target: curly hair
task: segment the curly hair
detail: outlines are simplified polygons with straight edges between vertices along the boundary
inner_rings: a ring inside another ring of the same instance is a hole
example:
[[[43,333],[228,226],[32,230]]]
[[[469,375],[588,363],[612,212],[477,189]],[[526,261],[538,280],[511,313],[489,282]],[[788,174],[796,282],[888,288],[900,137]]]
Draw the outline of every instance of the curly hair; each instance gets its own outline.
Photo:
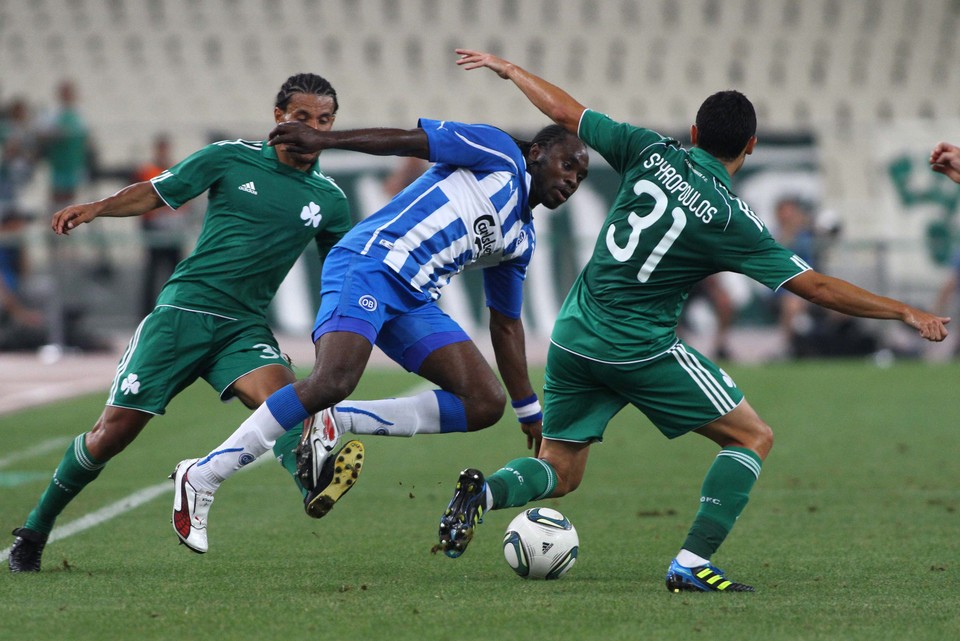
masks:
[[[338,111],[339,106],[335,89],[326,79],[318,75],[310,73],[301,73],[289,77],[282,86],[277,95],[275,106],[285,111],[287,106],[293,95],[298,93],[329,97],[333,99],[334,113]]]

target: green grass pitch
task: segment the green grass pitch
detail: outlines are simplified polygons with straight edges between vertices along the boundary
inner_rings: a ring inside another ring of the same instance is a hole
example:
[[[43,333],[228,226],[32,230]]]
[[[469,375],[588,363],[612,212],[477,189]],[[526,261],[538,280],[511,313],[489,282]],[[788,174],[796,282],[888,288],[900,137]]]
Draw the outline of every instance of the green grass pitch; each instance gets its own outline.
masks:
[[[308,520],[290,478],[272,461],[243,472],[223,486],[211,511],[209,554],[197,556],[178,544],[169,523],[171,495],[165,494],[112,520],[48,545],[42,574],[0,577],[0,639],[55,639],[387,639],[392,640],[693,639],[823,640],[950,639],[960,634],[960,493],[960,366],[901,363],[883,370],[856,360],[728,368],[752,404],[774,429],[777,441],[741,521],[714,560],[735,579],[756,585],[756,594],[668,594],[662,577],[697,508],[700,482],[716,451],[710,442],[694,435],[668,442],[637,412],[628,408],[609,426],[606,442],[593,448],[582,489],[565,498],[543,502],[569,516],[581,536],[581,552],[576,566],[559,582],[527,582],[513,575],[499,550],[503,529],[518,510],[490,512],[465,556],[457,560],[431,555],[438,519],[461,467],[474,466],[489,472],[522,453],[525,442],[511,419],[479,434],[365,439],[368,463],[356,488],[324,520]],[[60,526],[162,480],[181,458],[201,455],[220,442],[247,414],[239,404],[221,405],[204,384],[192,386],[79,496],[60,519]],[[55,437],[68,438],[91,426],[104,402],[102,394],[0,417],[5,457]],[[16,460],[0,469],[0,524],[6,533],[23,522],[64,449]],[[420,383],[418,378],[393,370],[373,370],[364,377],[356,399],[398,395]]]

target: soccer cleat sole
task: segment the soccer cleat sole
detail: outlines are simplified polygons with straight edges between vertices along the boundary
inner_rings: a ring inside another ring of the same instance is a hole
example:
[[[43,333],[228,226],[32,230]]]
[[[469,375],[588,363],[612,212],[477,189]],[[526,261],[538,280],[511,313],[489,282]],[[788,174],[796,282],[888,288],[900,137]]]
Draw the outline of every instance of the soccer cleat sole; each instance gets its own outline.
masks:
[[[448,558],[457,558],[463,554],[474,535],[475,526],[482,521],[484,511],[482,505],[477,505],[472,521],[468,523],[467,514],[471,499],[482,500],[480,496],[484,483],[483,475],[477,470],[468,469],[462,472],[456,485],[454,496],[444,513],[439,526],[439,547]]]
[[[328,458],[321,473],[321,484],[325,477],[330,473],[330,480],[323,489],[316,493],[309,493],[305,503],[305,512],[312,518],[323,518],[334,506],[356,483],[364,463],[364,447],[360,441],[353,440],[348,442],[334,455]]]

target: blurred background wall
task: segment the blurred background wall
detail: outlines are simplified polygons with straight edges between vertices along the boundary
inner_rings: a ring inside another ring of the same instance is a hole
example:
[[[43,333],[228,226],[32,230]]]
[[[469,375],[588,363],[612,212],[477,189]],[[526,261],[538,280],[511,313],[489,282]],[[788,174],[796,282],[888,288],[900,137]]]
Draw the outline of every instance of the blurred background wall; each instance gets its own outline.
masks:
[[[158,138],[165,140],[171,163],[209,142],[229,138],[263,139],[272,126],[273,97],[290,74],[308,70],[329,78],[339,94],[338,128],[377,126],[415,127],[418,116],[491,123],[524,138],[548,123],[513,87],[488,71],[465,72],[454,64],[456,47],[478,48],[502,55],[562,86],[587,106],[688,142],[689,127],[703,98],[720,89],[737,88],[753,100],[758,112],[760,144],[734,185],[784,244],[797,243],[819,269],[924,307],[934,308],[958,246],[959,187],[928,169],[926,159],[937,140],[960,142],[959,0],[0,0],[0,134],[5,150],[0,166],[0,244],[26,312],[17,310],[25,330],[0,350],[53,343],[90,351],[131,332],[143,313],[154,251],[188,252],[203,213],[202,202],[148,230],[139,219],[104,219],[60,239],[49,231],[49,216],[65,202],[98,199],[133,181],[157,163]],[[695,293],[683,328],[705,351],[745,360],[793,356],[888,352],[941,359],[948,351],[929,352],[894,324],[846,323],[789,304],[741,278],[724,275]],[[561,298],[590,252],[618,179],[595,155],[590,178],[565,208],[538,218],[540,240],[525,312],[534,345],[545,341]],[[388,178],[404,170],[400,160],[325,152],[321,165],[345,188],[358,218],[370,214],[389,197]],[[312,322],[318,273],[315,258],[305,256],[279,294],[273,317],[280,331],[307,333]],[[477,279],[468,277],[444,294],[443,303],[474,336],[486,333]],[[81,174],[75,185],[63,184],[62,165],[71,163]]]

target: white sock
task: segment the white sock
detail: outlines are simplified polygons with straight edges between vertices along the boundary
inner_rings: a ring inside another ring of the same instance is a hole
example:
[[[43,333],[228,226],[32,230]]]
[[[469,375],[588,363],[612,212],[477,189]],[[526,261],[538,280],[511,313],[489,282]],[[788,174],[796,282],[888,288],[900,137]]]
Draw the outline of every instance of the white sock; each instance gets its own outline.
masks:
[[[709,560],[699,556],[685,549],[681,549],[676,557],[676,561],[682,566],[689,568],[699,567],[708,564]]]
[[[342,431],[366,435],[411,436],[415,434],[440,433],[440,410],[436,395],[432,390],[412,397],[397,398],[369,401],[343,401],[335,406],[337,422]]]
[[[484,510],[485,512],[491,510],[493,507],[494,500],[492,492],[489,485],[487,483],[485,491],[485,501]]]
[[[224,480],[263,454],[271,450],[276,439],[286,432],[276,420],[265,402],[229,437],[206,456],[199,461],[189,476],[190,483],[198,490],[214,492]]]

